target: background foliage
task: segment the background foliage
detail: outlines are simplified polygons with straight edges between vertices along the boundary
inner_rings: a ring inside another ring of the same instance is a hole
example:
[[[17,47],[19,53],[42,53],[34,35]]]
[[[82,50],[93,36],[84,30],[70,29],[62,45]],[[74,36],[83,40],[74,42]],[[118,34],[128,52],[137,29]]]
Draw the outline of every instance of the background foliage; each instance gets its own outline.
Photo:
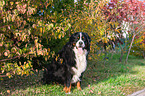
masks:
[[[81,31],[86,32],[91,36],[92,41],[91,48],[91,52],[94,53],[102,48],[97,46],[97,43],[100,41],[107,43],[111,40],[115,40],[116,36],[123,34],[121,25],[124,20],[130,24],[137,24],[131,28],[135,29],[133,30],[127,31],[130,39],[127,41],[130,45],[130,41],[133,35],[134,30],[140,33],[136,37],[141,39],[135,39],[135,43],[133,46],[133,51],[134,49],[139,56],[140,49],[144,52],[144,36],[140,35],[144,33],[144,17],[139,17],[135,20],[128,19],[128,16],[132,16],[129,12],[133,13],[134,19],[140,13],[144,16],[145,10],[143,10],[145,6],[143,2],[137,3],[138,0],[134,1],[130,0],[130,1],[119,2],[115,1],[110,1],[113,3],[108,3],[108,0],[79,0],[78,2],[74,2],[74,0],[20,0],[22,1],[14,0],[5,0],[0,2],[0,61],[0,74],[2,78],[4,73],[6,76],[11,77],[16,74],[19,75],[24,75],[24,74],[28,75],[33,73],[32,69],[42,69],[45,65],[50,63],[51,59],[63,46],[68,40],[70,35],[75,32]],[[95,59],[96,59],[101,55],[99,54],[96,55],[98,56],[94,55]],[[129,3],[131,7],[124,6]],[[139,5],[142,10],[137,9]],[[140,19],[142,22],[135,21]],[[139,49],[135,47],[140,45]],[[139,25],[142,25],[140,30]]]
[[[145,32],[142,32],[136,36],[135,41],[133,45],[132,52],[130,53],[136,56],[142,56],[145,60]]]

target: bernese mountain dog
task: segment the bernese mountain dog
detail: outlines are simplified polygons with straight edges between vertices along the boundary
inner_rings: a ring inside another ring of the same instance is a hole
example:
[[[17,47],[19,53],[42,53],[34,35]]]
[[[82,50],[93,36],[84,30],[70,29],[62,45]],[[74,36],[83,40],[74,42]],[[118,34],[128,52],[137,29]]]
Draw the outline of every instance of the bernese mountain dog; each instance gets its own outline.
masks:
[[[62,84],[64,85],[64,89],[65,93],[70,93],[71,91],[71,86],[74,82],[77,86],[77,89],[80,90],[81,90],[81,81],[83,74],[86,69],[87,65],[87,57],[90,50],[90,44],[91,40],[88,34],[86,33],[81,32],[77,32],[77,33],[72,34],[70,38],[69,37],[69,42],[67,42],[64,46],[58,53],[53,60],[51,64],[48,64],[48,65],[45,71],[44,70],[42,81],[47,84],[55,82],[56,83]]]

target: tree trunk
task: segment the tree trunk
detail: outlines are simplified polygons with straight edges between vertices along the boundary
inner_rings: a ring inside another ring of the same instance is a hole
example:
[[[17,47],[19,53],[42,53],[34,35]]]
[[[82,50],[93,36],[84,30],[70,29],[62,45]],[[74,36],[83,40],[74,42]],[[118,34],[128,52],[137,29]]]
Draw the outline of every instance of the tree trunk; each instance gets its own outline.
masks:
[[[122,46],[121,47],[121,55],[119,59],[119,62],[122,62],[122,60],[124,53]]]
[[[145,60],[145,51],[143,49],[143,57]]]
[[[122,59],[124,55],[124,51],[126,51],[127,42],[127,38],[125,38],[124,44],[126,45],[122,46],[120,44],[121,50],[121,55],[119,59],[119,62],[122,62]],[[126,37],[127,37],[127,36],[126,35]]]
[[[131,48],[135,37],[137,35],[134,34],[129,48],[128,52],[125,63],[127,63],[128,57],[130,53]]]

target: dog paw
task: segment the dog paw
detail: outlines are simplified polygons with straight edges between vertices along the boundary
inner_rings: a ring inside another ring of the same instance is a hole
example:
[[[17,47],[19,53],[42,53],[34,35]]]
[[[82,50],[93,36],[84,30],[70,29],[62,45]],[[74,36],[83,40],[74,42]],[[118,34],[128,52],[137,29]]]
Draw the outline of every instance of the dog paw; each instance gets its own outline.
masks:
[[[71,92],[67,92],[69,93],[64,93],[67,94],[71,94]]]

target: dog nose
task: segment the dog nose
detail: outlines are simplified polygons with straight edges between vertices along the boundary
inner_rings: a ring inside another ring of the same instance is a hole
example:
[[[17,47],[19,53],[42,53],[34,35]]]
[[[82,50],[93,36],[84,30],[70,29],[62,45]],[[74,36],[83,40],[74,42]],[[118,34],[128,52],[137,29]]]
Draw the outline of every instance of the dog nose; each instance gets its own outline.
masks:
[[[84,43],[81,41],[80,40],[79,45],[82,45]]]

